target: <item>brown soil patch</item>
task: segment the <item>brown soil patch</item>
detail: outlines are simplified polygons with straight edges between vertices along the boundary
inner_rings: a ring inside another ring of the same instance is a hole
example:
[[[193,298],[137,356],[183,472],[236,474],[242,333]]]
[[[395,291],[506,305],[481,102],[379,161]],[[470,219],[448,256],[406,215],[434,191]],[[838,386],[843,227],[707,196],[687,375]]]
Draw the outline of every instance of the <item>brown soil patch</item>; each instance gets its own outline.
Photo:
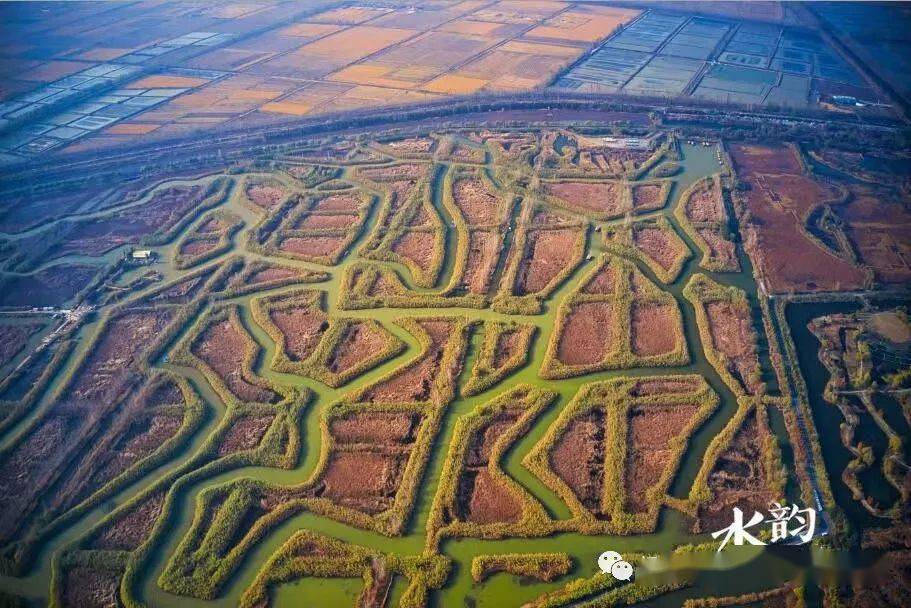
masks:
[[[708,228],[697,229],[697,233],[704,239],[710,250],[711,257],[715,259],[729,267],[736,267],[740,265],[736,254],[736,247],[734,243],[722,237],[715,229]]]
[[[387,229],[392,220],[411,198],[416,188],[417,182],[413,180],[399,181],[388,182],[382,185],[389,190],[388,211],[380,225]]]
[[[792,149],[786,146],[760,146],[744,144],[732,144],[729,150],[737,170],[747,175],[762,174],[802,174],[802,168]]]
[[[411,261],[419,267],[425,273],[429,272],[433,263],[433,258],[435,239],[434,233],[429,232],[406,232],[393,243],[392,247],[392,251],[401,256]]]
[[[631,278],[629,280],[629,287],[633,294],[648,296],[654,288],[654,284],[640,272],[636,271],[631,274]]]
[[[637,248],[660,265],[666,271],[671,269],[682,253],[677,242],[669,232],[659,228],[647,226],[633,230],[633,241]]]
[[[515,522],[521,515],[521,501],[491,475],[488,469],[490,454],[496,442],[519,418],[521,412],[514,410],[506,410],[493,418],[472,434],[465,457],[464,468],[458,482],[455,510],[460,519],[482,524],[500,522]]]
[[[725,221],[725,216],[723,204],[720,194],[714,186],[714,181],[710,184],[693,192],[685,203],[685,215],[693,222],[721,222]]]
[[[433,227],[433,218],[426,204],[422,204],[409,220],[406,225],[411,228],[424,227]],[[432,215],[436,216],[435,211]]]
[[[529,231],[525,254],[520,266],[516,286],[517,295],[523,295],[541,292],[562,272],[573,264],[576,255],[575,245],[581,234],[578,229],[556,229]]]
[[[488,465],[491,452],[496,442],[520,417],[521,412],[513,409],[507,409],[494,417],[475,431],[471,436],[465,458],[465,467],[484,467]]]
[[[870,319],[870,326],[875,332],[896,344],[902,344],[911,341],[911,325],[906,317],[895,311],[884,311],[872,315]]]
[[[455,204],[462,213],[469,225],[489,225],[498,223],[500,219],[498,211],[498,198],[485,181],[478,178],[471,179],[459,179],[453,186],[453,196]]]
[[[752,352],[752,338],[753,332],[745,311],[726,302],[709,302],[706,306],[706,312],[709,318],[714,347],[728,357],[735,358]]]
[[[235,420],[221,441],[218,452],[219,457],[237,452],[254,449],[259,445],[276,416],[272,415],[262,415],[260,416],[248,416]]]
[[[218,241],[214,240],[193,240],[191,241],[186,241],[180,246],[179,254],[184,256],[193,257],[204,254],[214,249],[218,246]]]
[[[336,443],[345,444],[369,443],[374,444],[408,444],[413,443],[422,417],[415,413],[383,412],[358,412],[343,418],[334,418],[330,424],[330,431]]]
[[[677,344],[677,337],[681,330],[678,324],[673,305],[664,304],[642,304],[635,302],[632,307],[631,316],[632,351],[639,356],[653,356],[660,355],[674,351]]]
[[[473,230],[469,234],[469,251],[464,274],[461,283],[466,286],[471,294],[486,294],[489,289],[493,273],[496,267],[503,241],[502,237],[496,233]]]
[[[303,217],[295,224],[294,229],[310,230],[329,229],[341,229],[350,228],[358,223],[360,217],[355,214],[313,214],[311,213]]]
[[[242,372],[248,346],[246,336],[240,333],[228,319],[209,325],[193,344],[192,352],[210,367],[224,382],[230,391],[242,401],[249,402],[275,402],[279,397],[272,391],[252,384],[245,379]]]
[[[326,212],[330,211],[337,212],[356,212],[363,203],[360,196],[353,194],[335,194],[321,199],[311,208],[311,212]]]
[[[545,189],[547,194],[563,201],[570,206],[607,215],[619,215],[625,212],[621,185],[610,182],[560,182],[546,184]]]
[[[398,284],[390,279],[382,273],[376,273],[370,286],[367,291],[368,295],[382,297],[401,294],[402,290]]]
[[[758,389],[758,382],[749,380],[755,377],[754,371],[758,369],[758,357],[755,346],[755,333],[752,327],[748,309],[744,310],[729,303],[720,302],[710,302],[705,306],[709,322],[709,327],[714,347],[726,357],[732,370],[744,385],[748,392],[753,393]]]
[[[347,239],[346,235],[310,235],[312,236],[292,237],[281,240],[278,250],[293,253],[309,257],[320,258],[334,257],[339,250],[344,246]]]
[[[456,143],[446,156],[447,159],[460,162],[479,163],[483,163],[485,159],[484,150],[459,143]],[[467,84],[469,89],[474,89],[481,80],[455,75],[447,75],[437,79],[435,83],[441,83],[448,78],[450,85],[456,85],[452,92],[457,93],[462,92],[469,93],[474,90],[463,91],[459,90],[461,85]],[[434,83],[426,86],[426,90],[433,90]]]
[[[494,354],[493,367],[497,370],[514,357],[519,354],[519,349],[521,345],[520,334],[519,330],[509,330],[502,332],[498,335]]]
[[[345,330],[334,351],[328,361],[328,368],[335,373],[342,373],[360,364],[382,350],[386,344],[388,335],[380,326],[365,322],[351,323]]]
[[[632,186],[632,205],[634,210],[641,211],[648,211],[658,209],[664,206],[665,198],[663,195],[663,186],[656,184],[643,184]]]
[[[100,569],[87,566],[74,566],[65,570],[62,594],[62,605],[83,608],[117,608],[120,604],[119,597],[120,573]]]
[[[160,492],[151,496],[131,509],[127,514],[105,528],[92,543],[92,548],[102,550],[133,551],[148,538],[162,510],[165,496],[165,492]]]
[[[298,271],[288,268],[275,267],[273,266],[252,273],[248,279],[247,284],[254,284],[265,283],[283,280],[298,276]]]
[[[112,480],[140,460],[150,455],[177,433],[183,422],[183,418],[179,416],[159,414],[148,418],[139,418],[133,421],[113,449],[103,455],[94,465],[95,470],[90,481],[90,487],[97,488]]]
[[[337,504],[357,509],[370,514],[375,514],[386,510],[390,507],[401,480],[407,460],[407,455],[372,452],[337,452],[332,455],[321,481],[319,495],[330,499]]]
[[[155,339],[163,330],[173,315],[173,311],[155,311],[130,312],[115,318],[108,326],[102,338],[94,345],[89,355],[76,375],[76,380],[71,386],[69,399],[91,401],[104,399],[109,391],[116,388],[124,379],[129,370],[135,365],[138,356],[152,345]]]
[[[169,379],[156,387],[144,400],[144,407],[149,408],[171,404],[178,404],[183,405],[185,402],[183,393],[178,385],[173,381]]]
[[[60,446],[67,445],[67,437],[78,424],[72,414],[55,414],[45,419],[5,457],[0,465],[0,493],[7,497],[19,497],[23,500],[37,491],[35,481],[54,469],[60,457],[54,456],[61,451]],[[10,534],[23,516],[21,506],[16,500],[8,500],[0,505],[0,540],[7,541]]]
[[[584,287],[582,291],[586,294],[609,295],[614,295],[616,291],[617,274],[614,268],[607,266],[603,266],[598,272]]]
[[[371,180],[378,181],[418,180],[426,175],[428,169],[428,165],[421,163],[403,163],[405,164],[394,165],[386,167],[362,168],[358,169],[358,174]]]
[[[825,201],[829,201],[837,198],[839,192],[834,188],[823,184],[803,175],[760,175],[752,179],[754,184],[758,186],[767,201],[778,208],[794,212],[801,216],[820,203]]]
[[[150,298],[149,301],[156,303],[185,303],[195,296],[202,288],[204,284],[212,275],[212,271],[204,271],[177,282],[170,287]]]
[[[836,209],[847,225],[845,231],[860,259],[873,268],[877,281],[888,283],[906,283],[911,281],[911,209],[904,198],[893,191],[869,186],[852,184],[849,188],[851,192],[851,202]]]
[[[801,230],[802,221],[796,212],[770,202],[759,186],[754,184],[754,189],[746,193],[746,202],[751,215],[750,221],[745,224],[745,247],[756,267],[767,280],[766,286],[772,293],[784,293],[790,291],[833,291],[858,289],[863,286],[865,277],[861,269],[834,255],[809,239]]]
[[[459,494],[464,493],[467,497],[467,506],[463,519],[478,524],[503,523],[514,523],[521,517],[522,507],[520,500],[505,487],[492,477],[486,467],[466,473],[460,480]]]
[[[850,202],[846,205],[838,207],[838,215],[854,226],[869,224],[881,226],[897,226],[906,227],[911,221],[911,211],[908,207],[906,199],[896,195],[894,191],[866,185],[850,184],[846,186],[850,192],[851,197]]]
[[[23,349],[31,335],[41,328],[41,324],[18,324],[14,325],[0,325],[0,368],[9,362]]]
[[[572,421],[565,432],[557,442],[550,458],[552,469],[569,487],[586,508],[595,513],[600,511],[603,491],[604,457],[604,425],[603,412],[596,409],[585,416]]]
[[[296,307],[270,311],[270,319],[278,328],[284,337],[286,354],[293,361],[302,361],[307,359],[315,350],[319,342],[329,325],[327,314],[315,307]]]
[[[247,187],[246,192],[247,197],[256,205],[264,209],[270,210],[276,206],[287,197],[288,193],[284,188],[276,185],[252,184]]]
[[[713,494],[713,499],[700,509],[697,525],[699,530],[708,531],[721,529],[731,524],[731,514],[734,507],[738,507],[746,514],[750,514],[754,511],[766,511],[770,501],[776,498],[768,489],[768,482],[764,468],[764,459],[761,452],[761,441],[760,432],[755,413],[751,413],[735,436],[730,446],[719,458],[714,469],[709,476],[708,485]]]
[[[557,356],[558,360],[567,365],[588,365],[602,362],[612,349],[615,331],[615,317],[612,304],[603,302],[585,302],[574,305],[565,319],[560,337]]]
[[[550,226],[565,225],[577,222],[579,220],[575,220],[563,215],[558,214],[550,210],[544,209],[538,209],[535,213],[532,219],[532,224],[535,226]]]
[[[852,225],[845,231],[862,263],[869,265],[874,271],[877,282],[905,284],[911,281],[911,232],[907,226],[875,226],[869,225]]]
[[[217,217],[212,217],[196,229],[196,232],[204,234],[207,233],[215,233],[220,232],[227,228],[227,224]]]
[[[420,324],[431,337],[431,343],[423,357],[393,377],[369,389],[364,396],[364,401],[393,403],[420,402],[430,399],[433,382],[441,372],[454,377],[459,369],[441,370],[440,367],[444,348],[451,336],[454,324],[448,321],[427,321]],[[461,361],[457,361],[454,366],[461,367]]]
[[[865,276],[862,270],[828,251],[806,236],[802,230],[805,216],[818,204],[836,197],[837,191],[802,174],[800,163],[792,150],[788,147],[733,145],[730,151],[739,172],[751,187],[744,196],[751,220],[744,223],[745,247],[758,271],[767,281],[766,287],[773,293],[793,291],[836,291],[862,288]]]
[[[668,447],[669,442],[680,434],[690,421],[699,407],[695,405],[684,406],[635,408],[630,412],[628,432],[628,451],[624,478],[626,490],[626,510],[635,513],[647,512],[649,506],[646,500],[646,491],[658,483],[669,465],[672,452]]]
[[[203,200],[207,190],[200,186],[175,186],[157,191],[147,202],[104,217],[65,224],[66,230],[61,233],[60,241],[53,252],[56,257],[70,254],[101,255],[120,245],[139,242],[142,237],[155,233],[163,233],[175,225]]]

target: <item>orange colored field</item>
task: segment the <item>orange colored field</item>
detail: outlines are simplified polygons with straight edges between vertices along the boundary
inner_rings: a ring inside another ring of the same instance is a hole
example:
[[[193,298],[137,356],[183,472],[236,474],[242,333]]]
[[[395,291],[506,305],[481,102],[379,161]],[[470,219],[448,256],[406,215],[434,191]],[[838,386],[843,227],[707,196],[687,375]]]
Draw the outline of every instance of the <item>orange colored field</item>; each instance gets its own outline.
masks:
[[[492,35],[498,30],[504,26],[504,23],[471,20],[464,18],[442,25],[439,30],[454,33],[473,35],[486,36]]]
[[[433,94],[392,88],[336,82],[318,82],[291,95],[280,102],[265,105],[260,109],[268,112],[300,115],[304,113],[331,112],[406,103],[415,103],[430,100],[435,96]],[[304,106],[312,110],[307,111]]]
[[[574,58],[580,54],[580,50],[576,47],[542,43],[528,42],[520,40],[513,40],[500,47],[500,50],[517,53],[536,55],[544,55],[557,57]]]
[[[294,21],[293,17],[279,21],[275,30],[201,53],[180,66],[229,73],[216,81],[168,73],[148,76],[126,87],[133,88],[189,88],[193,89],[123,122],[130,125],[103,130],[90,139],[103,140],[107,135],[113,143],[154,131],[155,137],[184,134],[202,126],[227,122],[253,112],[252,120],[274,120],[276,115],[300,116],[424,102],[442,95],[468,95],[482,91],[525,91],[546,86],[557,74],[615,27],[640,13],[636,10],[597,6],[554,0],[442,0],[387,8],[351,4]],[[94,65],[75,61],[33,62],[24,71],[31,80],[49,79]],[[112,57],[129,44],[111,42],[111,47],[83,46],[84,57]],[[232,4],[243,19],[272,11],[264,5]],[[200,9],[209,17],[218,7]],[[26,91],[32,85],[22,82]]]
[[[429,100],[433,96],[423,93],[369,86],[356,86],[335,98],[330,106],[320,109],[324,111],[333,111],[374,106],[407,103],[416,103]]]
[[[199,86],[209,82],[206,79],[189,77],[165,75],[152,75],[129,84],[124,88],[137,89],[176,88],[190,88]]]
[[[270,101],[283,94],[281,91],[255,90],[248,90],[239,90],[233,93],[232,96],[237,99],[248,101]]]
[[[184,116],[189,113],[203,111],[225,113],[232,113],[248,111],[256,108],[265,101],[270,101],[297,88],[301,84],[286,80],[249,76],[241,74],[223,79],[179,97],[142,115],[144,118],[151,113],[156,115],[171,112],[179,116]]]
[[[310,20],[315,22],[349,25],[358,24],[385,14],[390,11],[387,9],[360,7],[355,6],[331,10],[317,15]]]
[[[19,79],[30,81],[48,82],[59,79],[79,71],[89,68],[93,64],[73,61],[48,61],[18,76]]]
[[[606,37],[615,30],[618,26],[628,22],[639,14],[639,10],[605,7],[597,11],[588,11],[574,10],[559,14],[526,34],[529,37],[570,40],[584,42],[594,42]]]
[[[465,65],[454,76],[475,78],[487,81],[487,88],[495,90],[525,90],[545,85],[555,75],[572,61],[572,57],[562,57],[542,54],[540,55],[508,51],[504,47],[500,47]],[[526,45],[527,49],[537,46],[554,46],[552,45]],[[574,57],[580,49],[572,49]]]
[[[356,64],[343,69],[329,76],[329,80],[343,82],[349,82],[359,84],[397,88],[411,88],[416,84],[405,80],[383,77],[394,69],[389,66],[385,66],[365,64]]]
[[[109,127],[106,131],[107,133],[121,135],[139,135],[148,133],[157,129],[161,126],[156,124],[132,123],[120,123]]]
[[[334,24],[322,23],[297,23],[280,30],[279,35],[285,36],[302,37],[318,37],[337,32],[343,28],[343,26]]]
[[[371,63],[392,66],[396,69],[395,77],[402,78],[401,72],[412,73],[417,66],[418,80],[422,82],[441,75],[462,63],[469,60],[500,42],[500,37],[482,37],[436,31],[431,31],[416,37],[392,48],[387,49],[371,59]]]
[[[454,74],[447,74],[432,81],[423,87],[423,89],[432,92],[454,94],[468,94],[473,93],[481,89],[487,84],[486,80]]]
[[[294,102],[281,101],[267,103],[261,106],[260,111],[297,115],[305,115],[310,113],[312,106]]]
[[[547,0],[502,0],[491,6],[480,10],[471,15],[473,19],[505,23],[532,24],[550,16],[567,7],[566,3]]]
[[[295,52],[295,56],[302,57],[314,56],[331,58],[336,64],[345,65],[351,63],[381,50],[393,44],[399,43],[417,34],[415,30],[410,30],[364,26],[358,26],[336,33],[303,46]]]

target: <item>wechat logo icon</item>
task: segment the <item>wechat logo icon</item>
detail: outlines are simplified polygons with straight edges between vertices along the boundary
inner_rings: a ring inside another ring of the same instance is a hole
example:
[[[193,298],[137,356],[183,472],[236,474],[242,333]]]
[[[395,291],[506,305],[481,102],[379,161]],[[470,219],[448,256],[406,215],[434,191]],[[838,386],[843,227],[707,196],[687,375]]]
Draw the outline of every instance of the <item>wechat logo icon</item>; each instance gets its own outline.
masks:
[[[629,562],[625,561],[619,553],[614,551],[606,551],[599,556],[597,561],[599,569],[605,574],[609,574],[618,580],[624,581],[631,579],[634,573],[633,567]]]

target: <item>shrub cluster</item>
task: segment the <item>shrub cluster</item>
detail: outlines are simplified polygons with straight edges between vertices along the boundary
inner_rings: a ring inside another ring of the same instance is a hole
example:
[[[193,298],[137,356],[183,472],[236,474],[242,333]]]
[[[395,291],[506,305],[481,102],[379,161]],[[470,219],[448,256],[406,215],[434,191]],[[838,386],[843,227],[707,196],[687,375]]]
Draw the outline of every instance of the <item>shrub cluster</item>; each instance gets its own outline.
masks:
[[[495,574],[502,572],[521,577],[546,582],[550,582],[568,574],[573,564],[571,557],[566,553],[530,553],[524,554],[513,553],[509,554],[481,555],[474,557],[471,564],[471,571],[473,582],[480,583]]]
[[[454,322],[451,338],[446,341],[439,362],[439,371],[434,378],[430,402],[385,404],[360,401],[361,397],[374,385],[390,380],[418,364],[429,351],[431,339],[416,319],[406,318],[396,321],[417,337],[422,346],[422,355],[384,376],[367,387],[354,391],[323,411],[320,419],[321,437],[319,458],[311,479],[300,486],[284,488],[270,488],[266,482],[246,478],[207,490],[200,494],[191,528],[172,557],[158,583],[165,589],[201,598],[214,597],[246,553],[280,522],[304,509],[349,525],[391,536],[401,534],[412,510],[421,478],[432,451],[434,439],[439,431],[445,406],[454,398],[454,385],[467,344],[469,321],[459,316],[422,319]],[[373,516],[315,495],[312,490],[318,486],[336,448],[329,427],[332,419],[353,413],[392,410],[419,412],[424,416],[390,509]],[[252,525],[249,517],[256,514],[267,494],[280,499],[275,507],[254,517]]]
[[[641,367],[664,367],[684,365],[690,361],[683,329],[682,317],[675,298],[671,294],[660,289],[640,272],[632,263],[615,256],[603,255],[598,263],[582,280],[577,288],[563,301],[558,309],[554,328],[548,343],[540,375],[548,379],[561,379],[605,370]],[[611,306],[614,324],[607,333],[612,337],[612,342],[602,361],[585,365],[571,365],[563,363],[558,356],[561,341],[569,318],[577,305],[591,302],[602,302]],[[636,355],[632,349],[632,316],[633,306],[658,305],[670,307],[674,318],[674,349],[664,354],[645,356]],[[603,271],[612,273],[617,283],[611,293],[586,293],[585,288]]]
[[[652,219],[645,219],[622,225],[606,227],[604,233],[604,239],[605,249],[609,252],[636,260],[648,267],[658,278],[662,282],[666,284],[674,283],[682,270],[685,263],[691,256],[690,250],[677,234],[669,220],[663,216]],[[636,244],[636,233],[643,229],[656,229],[662,231],[673,245],[677,252],[672,264],[668,269]]]
[[[450,568],[450,559],[442,556],[405,556],[383,553],[362,546],[350,544],[335,538],[303,530],[296,533],[270,557],[240,599],[240,608],[251,608],[271,605],[269,594],[271,588],[302,577],[363,578],[364,585],[358,605],[365,605],[378,584],[377,575],[380,571],[385,576],[402,575],[410,582],[400,604],[409,607],[425,606],[427,590],[440,588],[448,576]]]
[[[526,490],[503,472],[500,462],[504,453],[520,436],[528,431],[536,417],[556,399],[556,393],[528,385],[518,386],[479,406],[473,412],[457,420],[447,457],[445,461],[427,525],[427,538],[428,550],[436,552],[442,538],[455,536],[485,538],[501,538],[515,536],[540,536],[550,533],[550,519],[540,503]],[[486,466],[488,473],[497,484],[513,495],[522,506],[522,515],[515,523],[506,521],[483,524],[461,520],[457,517],[459,496],[460,481],[466,473],[470,453],[483,441],[489,425],[506,412],[519,413],[518,417],[495,438],[490,448]]]
[[[740,263],[736,256],[736,249],[733,257],[719,257],[699,231],[706,230],[714,232],[719,240],[728,240],[729,224],[727,208],[725,203],[720,173],[696,181],[679,197],[679,201],[674,210],[674,215],[681,228],[696,245],[702,253],[699,267],[711,272],[740,272]],[[709,192],[718,205],[724,212],[724,216],[721,220],[708,222],[692,220],[687,212],[688,203],[695,195]]]
[[[661,506],[667,502],[667,491],[688,444],[689,439],[718,406],[718,396],[701,376],[685,375],[651,376],[639,379],[623,377],[584,385],[523,460],[523,464],[557,494],[568,506],[572,514],[569,528],[585,534],[621,534],[646,533],[654,530]],[[698,410],[683,429],[669,442],[665,468],[660,478],[647,491],[648,510],[644,513],[629,513],[625,511],[627,502],[625,476],[636,472],[627,470],[628,452],[628,422],[632,409],[665,408],[696,403]],[[600,410],[604,417],[604,478],[599,513],[592,512],[580,500],[573,489],[553,471],[550,456],[574,421],[595,410]],[[637,394],[639,380],[661,382],[684,382],[692,384],[693,391]],[[610,515],[609,521],[598,516],[602,513]]]
[[[690,301],[694,308],[701,341],[705,356],[735,395],[758,394],[765,393],[758,351],[758,337],[752,326],[752,318],[749,299],[744,291],[734,286],[724,286],[715,282],[704,274],[694,274],[683,290],[683,295]],[[727,303],[735,313],[738,327],[727,329],[743,336],[745,331],[748,335],[748,351],[740,353],[737,361],[731,361],[729,357],[715,346],[715,334],[719,329],[712,325],[715,321],[708,312],[708,305],[715,302]]]
[[[223,210],[209,213],[200,220],[200,226],[210,221],[218,221],[224,225],[218,230],[209,233],[201,232],[198,228],[181,239],[175,248],[173,264],[176,269],[187,269],[213,259],[227,251],[231,248],[233,236],[242,228],[243,222],[240,217],[232,213]],[[184,247],[194,243],[201,243],[212,244],[209,248],[197,254],[188,254],[182,253]]]
[[[297,374],[313,378],[333,387],[342,386],[369,370],[401,353],[406,345],[398,338],[383,328],[378,321],[370,319],[358,320],[349,318],[333,317],[326,319],[323,334],[313,352],[303,360],[294,359],[287,351],[287,337],[275,324],[272,319],[273,312],[300,309],[309,309],[320,312],[324,311],[323,292],[304,290],[295,290],[274,295],[261,296],[250,301],[253,319],[272,337],[277,346],[271,365],[272,369],[280,372]],[[342,371],[332,371],[331,362],[350,328],[357,324],[369,324],[373,331],[381,332],[385,339],[382,346],[356,364]]]
[[[460,389],[462,396],[472,396],[487,391],[527,363],[532,350],[531,345],[537,330],[536,325],[511,322],[485,321],[483,341],[467,380]],[[515,341],[512,354],[504,360],[497,362],[499,345],[505,336],[512,336]]]

